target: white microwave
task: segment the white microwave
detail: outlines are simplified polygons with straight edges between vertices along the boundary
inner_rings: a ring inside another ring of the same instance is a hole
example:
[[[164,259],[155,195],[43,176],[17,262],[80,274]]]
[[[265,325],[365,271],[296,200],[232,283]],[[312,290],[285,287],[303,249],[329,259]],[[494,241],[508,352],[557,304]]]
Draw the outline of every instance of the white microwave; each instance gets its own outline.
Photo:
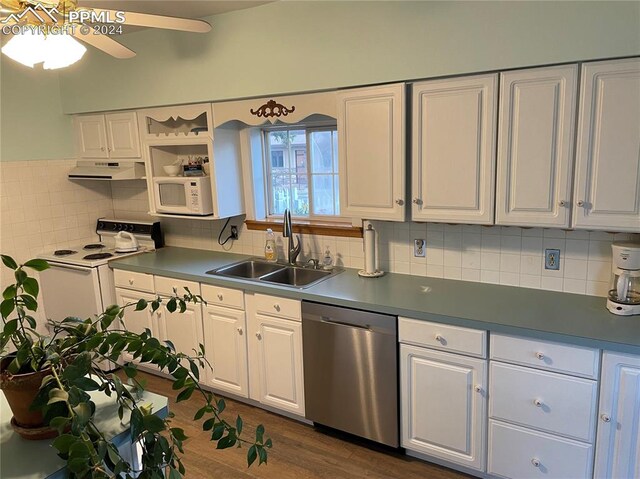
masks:
[[[163,213],[186,215],[205,216],[213,214],[212,194],[210,176],[203,176],[201,177],[158,177],[153,179],[153,184],[156,212]]]

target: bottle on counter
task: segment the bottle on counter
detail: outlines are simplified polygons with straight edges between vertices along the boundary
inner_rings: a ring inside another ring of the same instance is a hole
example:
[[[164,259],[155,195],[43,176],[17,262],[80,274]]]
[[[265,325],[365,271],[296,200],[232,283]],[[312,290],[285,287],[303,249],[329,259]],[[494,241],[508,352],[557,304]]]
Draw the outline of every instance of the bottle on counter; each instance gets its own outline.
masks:
[[[276,243],[275,236],[271,228],[267,229],[265,244],[264,255],[266,261],[273,262],[277,262],[277,256]]]
[[[330,250],[329,246],[326,246],[324,255],[322,261],[322,268],[325,270],[332,270],[333,268],[333,257],[330,251]]]

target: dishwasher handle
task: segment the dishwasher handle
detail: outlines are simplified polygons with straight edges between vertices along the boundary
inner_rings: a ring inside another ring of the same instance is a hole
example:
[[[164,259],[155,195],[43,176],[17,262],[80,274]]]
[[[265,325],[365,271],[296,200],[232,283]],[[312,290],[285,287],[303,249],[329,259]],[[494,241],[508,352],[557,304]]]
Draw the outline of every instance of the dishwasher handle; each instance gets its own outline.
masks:
[[[364,311],[324,304],[303,301],[302,306],[302,316],[303,328],[305,322],[325,323],[327,326],[334,325],[352,327],[360,330],[393,335],[397,335],[397,317],[378,313]]]
[[[325,316],[321,316],[321,322],[333,325],[337,325],[367,330],[371,331],[371,326],[368,324],[356,324],[343,321],[334,320]]]

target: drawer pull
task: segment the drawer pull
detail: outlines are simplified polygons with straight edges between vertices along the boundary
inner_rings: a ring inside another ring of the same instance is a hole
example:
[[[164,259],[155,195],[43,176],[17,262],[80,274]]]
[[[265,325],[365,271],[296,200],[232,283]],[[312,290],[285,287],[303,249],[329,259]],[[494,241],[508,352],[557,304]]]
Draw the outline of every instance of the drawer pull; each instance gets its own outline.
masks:
[[[602,414],[601,416],[601,420],[606,423],[609,423],[611,420],[610,416],[606,414]]]
[[[258,332],[256,332],[256,337],[258,340],[262,340],[260,339],[262,338],[260,333]]]
[[[483,390],[481,386],[480,385],[476,385],[474,388],[475,391],[479,393],[482,393]]]
[[[279,304],[277,303],[274,304],[274,309],[278,312],[280,312],[281,308]]]
[[[544,354],[540,352],[536,352],[535,355],[538,360],[543,360],[545,359],[545,355]]]
[[[238,326],[237,330],[240,336],[241,335],[243,334],[243,328],[239,327]]]
[[[544,403],[539,399],[534,399],[533,404],[537,407],[542,407]]]
[[[129,279],[129,281],[128,279],[129,285],[133,285],[134,284],[134,280],[133,279]]]
[[[535,467],[539,467],[541,464],[540,460],[537,458],[532,458],[531,460],[531,464]]]
[[[223,295],[219,293],[217,296],[219,300],[219,301],[223,301]]]
[[[436,334],[435,336],[435,340],[441,343],[444,343],[444,338],[440,334]]]

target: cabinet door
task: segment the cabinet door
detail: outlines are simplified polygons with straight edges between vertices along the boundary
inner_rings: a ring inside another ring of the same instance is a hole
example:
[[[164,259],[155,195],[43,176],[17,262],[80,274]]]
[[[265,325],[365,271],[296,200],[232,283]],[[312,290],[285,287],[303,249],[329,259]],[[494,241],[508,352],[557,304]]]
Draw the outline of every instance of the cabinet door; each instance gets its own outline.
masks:
[[[130,308],[126,310],[123,320],[125,328],[129,331],[136,333],[140,333],[147,329],[151,330],[154,335],[157,334],[157,329],[154,323],[152,314],[150,308],[140,311]],[[147,293],[131,290],[115,288],[116,297],[116,301],[119,306],[123,306],[129,303],[137,303],[139,299],[144,299],[150,302],[154,300],[154,296]],[[124,351],[122,357],[124,361],[133,361],[132,355]]]
[[[345,91],[338,94],[338,129],[341,215],[357,218],[404,221],[405,217],[405,84],[397,84],[388,86]]]
[[[577,65],[514,71],[501,74],[498,138],[498,162],[496,192],[496,224],[553,227],[569,227],[571,171],[573,138],[577,92]]]
[[[109,158],[105,119],[104,115],[101,114],[97,115],[87,115],[75,117],[75,130],[78,155],[82,158],[96,159]]]
[[[114,113],[105,115],[106,129],[110,158],[140,158],[141,156],[137,117],[135,112],[127,112],[125,113]]]
[[[187,310],[182,314],[178,310],[172,313],[163,305],[160,309],[158,320],[159,339],[163,341],[168,340],[172,342],[178,352],[193,356],[199,351],[199,345],[204,344],[202,318],[202,310],[200,304],[187,303]]]
[[[498,74],[452,79],[431,81],[414,84],[413,89],[412,217],[414,221],[454,222],[488,224],[493,224],[495,159],[496,143],[497,96]]]
[[[622,479],[636,477],[640,477],[640,356],[605,352],[603,356],[603,363],[600,394],[600,412],[596,444],[595,477],[605,479]]]
[[[252,341],[256,344],[253,350],[255,355],[252,359],[252,365],[258,368],[259,385],[260,389],[259,398],[261,403],[301,416],[305,413],[303,372],[302,339],[301,323],[299,322],[256,314]]]
[[[203,317],[205,353],[212,368],[207,370],[207,384],[212,387],[244,397],[248,397],[247,352],[247,348],[245,331],[246,327],[245,312],[222,307],[208,306],[203,309]]]
[[[486,395],[486,360],[467,357],[401,344],[401,394],[402,446],[407,449],[422,453],[478,470],[484,470],[485,465]]]
[[[582,68],[577,147],[576,155],[574,227],[620,231],[640,232],[640,59],[583,64]]]

